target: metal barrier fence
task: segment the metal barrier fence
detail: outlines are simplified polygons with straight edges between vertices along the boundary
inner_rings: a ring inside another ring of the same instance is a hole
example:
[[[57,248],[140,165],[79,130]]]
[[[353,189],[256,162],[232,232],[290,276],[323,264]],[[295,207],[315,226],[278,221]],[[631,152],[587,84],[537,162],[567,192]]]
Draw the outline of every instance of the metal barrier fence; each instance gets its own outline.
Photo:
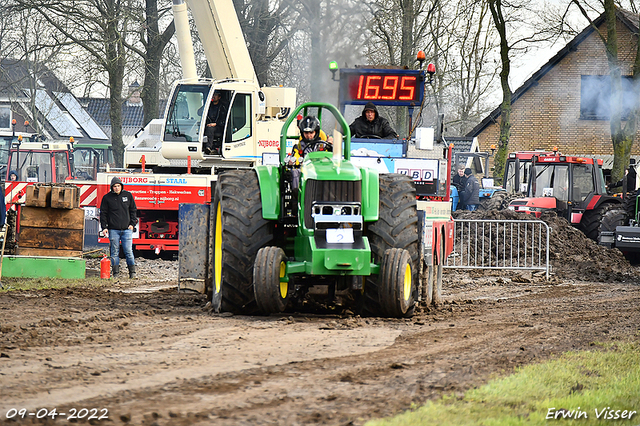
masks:
[[[454,245],[452,254],[448,257],[444,266],[446,268],[471,269],[506,269],[545,270],[547,280],[550,272],[549,251],[550,228],[545,222],[538,220],[478,220],[456,219],[454,223]]]

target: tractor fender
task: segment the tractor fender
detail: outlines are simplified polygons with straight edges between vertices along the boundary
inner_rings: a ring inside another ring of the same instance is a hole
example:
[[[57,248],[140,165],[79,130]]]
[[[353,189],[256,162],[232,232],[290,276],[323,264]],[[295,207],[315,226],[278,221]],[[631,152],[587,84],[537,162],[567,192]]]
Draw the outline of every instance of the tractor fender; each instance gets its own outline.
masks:
[[[280,213],[280,173],[277,166],[267,165],[260,165],[255,167],[258,179],[260,190],[262,209],[262,215],[265,220],[278,220]]]
[[[379,204],[380,200],[379,193],[379,178],[378,171],[370,168],[362,167],[361,169],[362,187],[362,209],[363,221],[368,222],[373,222],[379,220]]]
[[[438,265],[444,264],[446,258],[450,255],[453,250],[453,243],[454,225],[453,221],[433,221],[433,245],[432,247],[433,253],[438,260]]]
[[[622,199],[618,197],[615,197],[607,195],[594,195],[589,201],[587,205],[586,210],[592,210],[596,209],[602,205],[605,204],[619,205],[622,206],[623,204]]]

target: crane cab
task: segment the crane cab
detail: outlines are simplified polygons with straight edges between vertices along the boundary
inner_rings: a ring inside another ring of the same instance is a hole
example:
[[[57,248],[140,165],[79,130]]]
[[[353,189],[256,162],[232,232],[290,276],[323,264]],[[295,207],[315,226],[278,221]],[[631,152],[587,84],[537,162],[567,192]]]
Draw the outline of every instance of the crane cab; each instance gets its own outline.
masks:
[[[174,88],[168,107],[162,135],[162,155],[169,159],[187,159],[188,155],[193,160],[203,160],[207,157],[228,157],[232,156],[250,158],[256,154],[251,145],[245,142],[254,140],[256,131],[252,114],[257,109],[257,104],[254,99],[256,94],[253,85],[245,84],[226,85],[216,84],[212,81],[203,80],[195,84],[178,83]],[[210,154],[204,150],[210,142],[211,134],[206,129],[208,112],[213,104],[212,100],[214,92],[221,94],[220,105],[224,115],[221,119],[224,123],[224,127],[219,134],[222,149],[214,154]]]
[[[201,79],[196,82],[190,81],[180,81],[175,84],[166,112],[162,132],[162,156],[170,160],[200,160],[205,163],[213,163],[224,159],[252,165],[259,163],[264,152],[277,153],[279,145],[279,134],[283,123],[295,103],[295,89],[277,88],[265,88],[261,91],[254,83],[236,80],[219,80]],[[223,130],[215,137],[220,139],[214,142],[220,149],[209,153],[205,148],[211,143],[212,132],[206,130],[208,111],[212,106],[213,92],[221,94],[220,103],[224,106],[221,110],[225,112]],[[267,102],[266,95],[272,99],[272,106]]]

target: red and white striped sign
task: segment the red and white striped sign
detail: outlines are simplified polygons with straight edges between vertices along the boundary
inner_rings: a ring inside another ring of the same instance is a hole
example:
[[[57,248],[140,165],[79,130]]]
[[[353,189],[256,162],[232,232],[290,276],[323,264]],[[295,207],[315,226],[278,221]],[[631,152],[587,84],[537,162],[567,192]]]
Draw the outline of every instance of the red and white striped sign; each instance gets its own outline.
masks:
[[[5,203],[7,206],[11,203],[24,203],[26,198],[26,186],[33,184],[29,182],[5,182]]]
[[[26,199],[26,187],[35,184],[32,182],[5,182],[5,205],[25,203]],[[90,184],[78,184],[80,195],[80,207],[97,207],[98,202],[97,198],[98,192],[97,183],[92,183]]]
[[[98,203],[97,197],[98,193],[97,182],[92,184],[81,184],[77,185],[80,191],[80,207],[97,207]]]

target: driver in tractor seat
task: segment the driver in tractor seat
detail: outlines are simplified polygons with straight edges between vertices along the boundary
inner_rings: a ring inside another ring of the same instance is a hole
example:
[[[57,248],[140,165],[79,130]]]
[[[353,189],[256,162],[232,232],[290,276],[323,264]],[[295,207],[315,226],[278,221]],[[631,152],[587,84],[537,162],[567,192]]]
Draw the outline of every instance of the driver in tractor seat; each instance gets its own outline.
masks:
[[[330,135],[325,141],[322,137],[319,120],[314,116],[305,116],[298,124],[301,136],[299,142],[294,146],[291,154],[287,156],[288,165],[299,165],[300,161],[299,159],[304,157],[307,153],[317,151],[326,151],[333,152],[333,147],[332,145],[333,139]]]
[[[330,135],[325,141],[322,137],[319,120],[314,116],[305,116],[298,124],[301,136],[299,142],[292,148],[292,153],[287,155],[286,161],[289,166],[293,166],[291,170],[291,186],[294,191],[298,191],[300,172],[299,166],[302,159],[307,153],[317,151],[324,151],[333,152],[333,139]]]
[[[351,136],[357,138],[383,138],[388,139],[399,138],[399,136],[391,126],[386,118],[379,116],[376,106],[372,102],[368,102],[365,106],[360,117],[357,117],[350,126]]]

